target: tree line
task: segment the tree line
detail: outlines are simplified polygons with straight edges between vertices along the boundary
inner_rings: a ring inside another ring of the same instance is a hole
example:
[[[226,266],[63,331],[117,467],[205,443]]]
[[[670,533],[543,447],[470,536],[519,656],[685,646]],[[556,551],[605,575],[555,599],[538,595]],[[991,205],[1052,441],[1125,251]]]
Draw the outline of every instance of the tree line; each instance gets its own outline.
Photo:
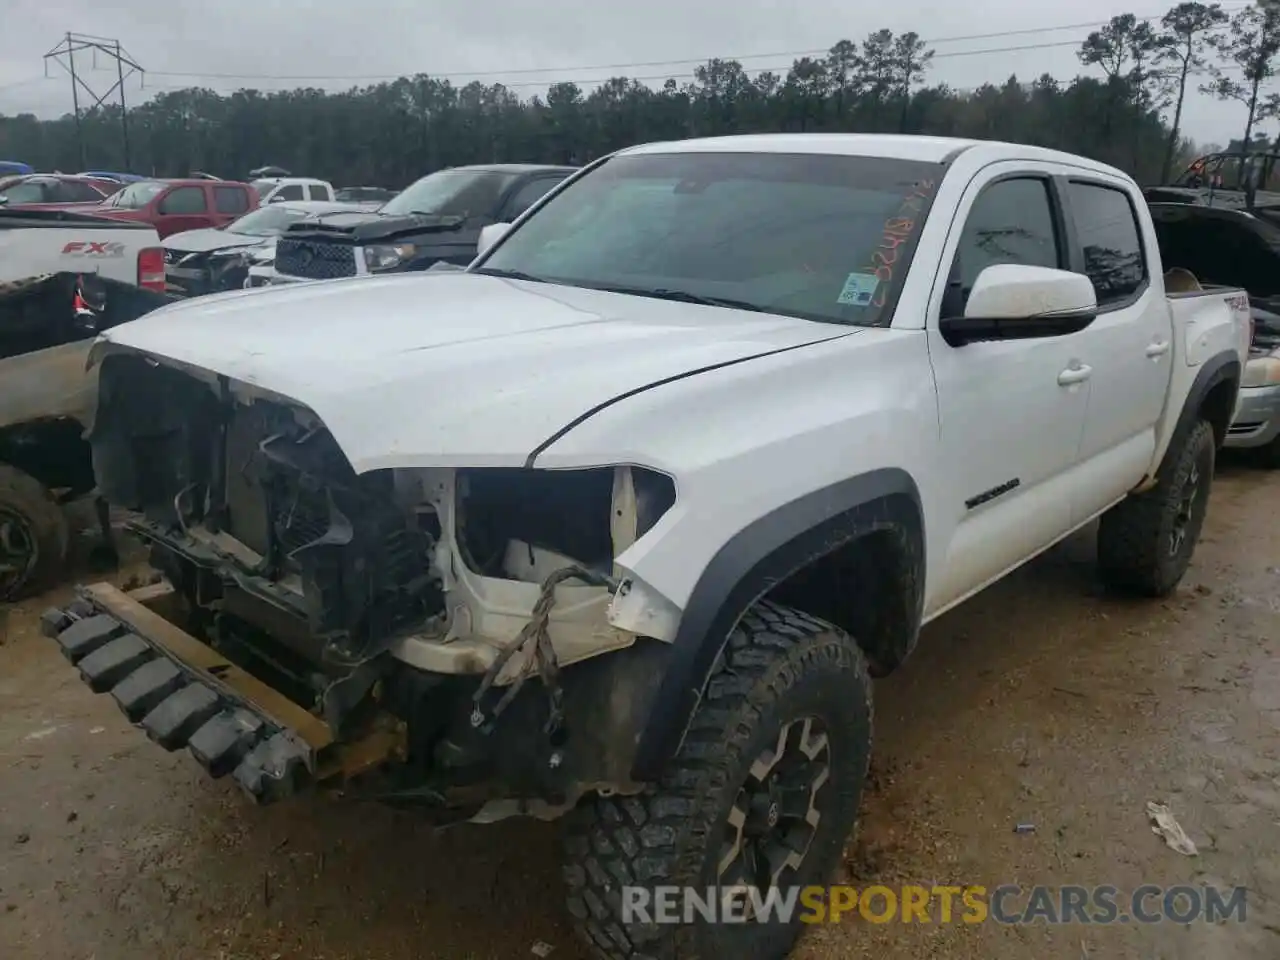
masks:
[[[1280,0],[1261,0],[1230,15],[1217,3],[1181,2],[1156,21],[1120,14],[1085,39],[1078,52],[1081,63],[1102,73],[1063,81],[1046,74],[1026,83],[1014,76],[967,91],[927,82],[935,53],[915,32],[874,31],[860,42],[840,40],[822,57],[797,58],[784,76],[769,70],[752,75],[738,60],[713,59],[695,69],[691,83],[670,79],[657,88],[620,75],[587,92],[573,82],[554,83],[545,94],[524,99],[504,85],[473,82],[460,86],[426,73],[337,92],[306,88],[275,92],[243,89],[227,95],[197,87],[162,93],[128,111],[129,169],[151,176],[182,176],[198,169],[237,179],[267,162],[343,184],[400,187],[440,167],[486,162],[582,163],[636,142],[747,132],[792,131],[900,132],[1012,140],[1080,153],[1126,169],[1143,182],[1166,178],[1196,150],[1181,130],[1185,98],[1197,90],[1238,105],[1242,117],[1238,145],[1267,146],[1263,126],[1280,115],[1280,94],[1269,89],[1280,68]],[[24,160],[43,170],[126,169],[120,109],[109,105],[81,115],[43,121],[33,115],[0,116],[0,157]]]

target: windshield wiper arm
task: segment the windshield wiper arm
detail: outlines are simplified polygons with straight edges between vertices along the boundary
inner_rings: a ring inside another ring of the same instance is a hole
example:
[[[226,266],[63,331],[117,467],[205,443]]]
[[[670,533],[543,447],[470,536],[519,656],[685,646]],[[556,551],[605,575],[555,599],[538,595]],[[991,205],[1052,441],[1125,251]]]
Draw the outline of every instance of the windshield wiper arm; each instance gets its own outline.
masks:
[[[750,302],[729,298],[703,295],[679,289],[659,288],[649,288],[609,285],[595,288],[611,292],[620,293],[693,304],[735,309],[753,312],[769,312],[767,308]]]
[[[549,283],[553,281],[521,271],[481,267],[470,272],[482,275],[518,280],[543,283]]]

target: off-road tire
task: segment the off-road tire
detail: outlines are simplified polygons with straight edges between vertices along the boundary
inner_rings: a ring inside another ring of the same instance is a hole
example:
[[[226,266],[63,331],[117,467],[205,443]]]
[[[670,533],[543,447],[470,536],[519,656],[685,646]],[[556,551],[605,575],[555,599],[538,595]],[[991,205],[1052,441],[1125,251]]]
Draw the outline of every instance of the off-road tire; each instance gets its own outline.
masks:
[[[1188,568],[1206,516],[1217,445],[1212,427],[1206,420],[1199,420],[1175,441],[1158,475],[1156,486],[1148,491],[1130,496],[1103,515],[1099,528],[1097,549],[1099,575],[1106,586],[1116,591],[1152,597],[1166,596],[1175,589]],[[1180,548],[1175,551],[1170,546],[1190,477],[1199,475],[1197,490]]]
[[[16,583],[8,586],[0,579],[0,601],[14,601],[39,593],[54,580],[64,565],[68,539],[68,529],[65,515],[48,490],[36,479],[12,466],[0,463],[0,517],[7,512],[15,514],[23,524],[35,547],[35,558],[25,577]]]
[[[755,758],[778,738],[783,727],[801,717],[816,716],[824,723],[828,739],[831,805],[814,834],[795,883],[802,885],[827,883],[855,822],[870,753],[872,716],[871,685],[865,658],[853,639],[831,625],[794,610],[762,601],[740,620],[718,660],[684,742],[659,782],[638,796],[588,799],[565,819],[565,877],[569,910],[579,931],[597,957],[612,960],[775,960],[786,956],[799,934],[799,915],[791,922],[677,925],[622,922],[622,886],[692,886],[700,892],[715,884],[717,850],[731,808]]]

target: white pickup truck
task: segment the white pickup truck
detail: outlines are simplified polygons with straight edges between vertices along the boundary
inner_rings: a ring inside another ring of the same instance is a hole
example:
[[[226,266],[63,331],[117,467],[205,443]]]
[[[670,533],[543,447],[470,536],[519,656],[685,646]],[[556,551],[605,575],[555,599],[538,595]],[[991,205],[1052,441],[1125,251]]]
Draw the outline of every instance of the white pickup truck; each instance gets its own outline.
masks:
[[[1099,574],[1109,587],[1157,597],[1172,592],[1188,567],[1208,504],[1216,452],[1232,417],[1249,339],[1247,298],[1236,289],[1167,293],[1153,226],[1137,185],[1122,172],[1077,156],[1004,143],[871,135],[767,135],[653,144],[620,151],[569,178],[511,226],[487,230],[482,254],[464,273],[372,278],[214,296],[164,309],[107,333],[95,348],[103,388],[91,438],[104,494],[145,517],[136,524],[171,587],[134,598],[98,584],[44,623],[84,678],[168,750],[186,746],[214,776],[229,774],[258,801],[278,800],[308,782],[386,762],[351,790],[483,822],[518,813],[566,818],[565,879],[572,916],[602,958],[780,958],[791,948],[797,923],[659,925],[625,909],[647,901],[625,886],[679,885],[734,895],[826,881],[854,822],[871,748],[872,681],[903,663],[924,624],[1097,518]],[[162,601],[188,614],[157,617]]]
[[[164,290],[164,254],[158,235],[150,224],[117,221],[64,210],[0,210],[0,292],[32,279],[60,273],[95,273],[107,279],[160,291]]]
[[[96,332],[124,317],[134,318],[161,301],[165,281],[163,251],[155,229],[148,224],[116,222],[70,211],[38,210],[0,210],[0,604],[43,588],[62,571],[68,533],[61,504],[92,491],[94,482],[90,451],[81,434],[94,409],[96,372],[86,372],[86,360]],[[94,288],[97,309],[75,299],[86,283]]]

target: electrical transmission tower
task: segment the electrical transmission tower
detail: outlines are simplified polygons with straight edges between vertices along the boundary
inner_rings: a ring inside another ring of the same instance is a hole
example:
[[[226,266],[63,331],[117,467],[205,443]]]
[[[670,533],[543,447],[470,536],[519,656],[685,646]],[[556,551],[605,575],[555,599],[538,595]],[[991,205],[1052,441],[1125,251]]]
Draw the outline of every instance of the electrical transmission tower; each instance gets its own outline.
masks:
[[[82,171],[88,167],[81,123],[80,90],[93,102],[84,112],[89,112],[99,107],[118,90],[120,106],[125,170],[130,170],[130,150],[124,81],[136,73],[143,74],[143,68],[123,49],[119,40],[78,33],[67,32],[63,40],[54,48],[44,55],[46,77],[49,61],[56,63],[70,75],[76,133]],[[116,81],[100,96],[83,78],[83,67],[78,68],[75,54],[82,53],[81,64],[86,50],[91,59],[91,69],[97,69],[99,53],[115,62]]]

